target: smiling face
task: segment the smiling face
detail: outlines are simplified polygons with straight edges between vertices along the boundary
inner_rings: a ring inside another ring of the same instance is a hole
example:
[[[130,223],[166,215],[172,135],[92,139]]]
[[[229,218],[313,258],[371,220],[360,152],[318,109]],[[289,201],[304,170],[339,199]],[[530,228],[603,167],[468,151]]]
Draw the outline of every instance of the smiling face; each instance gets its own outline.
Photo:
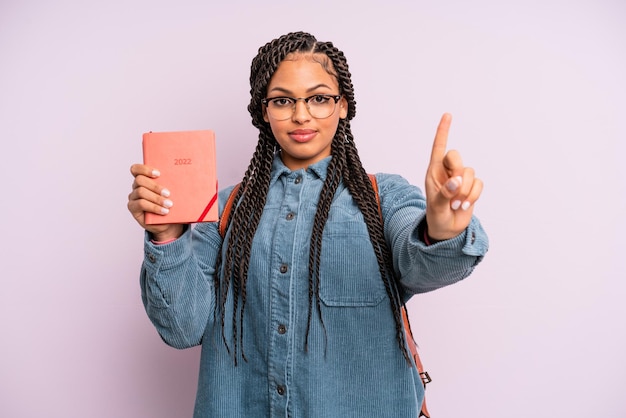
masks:
[[[281,157],[284,164],[292,170],[304,168],[327,157],[331,154],[331,144],[337,129],[339,121],[347,116],[347,101],[342,97],[337,105],[333,114],[327,118],[321,119],[312,118],[303,100],[297,100],[295,109],[290,118],[283,120],[275,120],[264,107],[263,113],[265,121],[269,123],[273,134],[281,149]],[[267,98],[281,97],[306,98],[317,94],[324,95],[339,95],[338,83],[335,76],[329,73],[319,62],[330,62],[325,55],[319,54],[315,58],[311,55],[290,55],[282,61],[273,75],[267,88]]]

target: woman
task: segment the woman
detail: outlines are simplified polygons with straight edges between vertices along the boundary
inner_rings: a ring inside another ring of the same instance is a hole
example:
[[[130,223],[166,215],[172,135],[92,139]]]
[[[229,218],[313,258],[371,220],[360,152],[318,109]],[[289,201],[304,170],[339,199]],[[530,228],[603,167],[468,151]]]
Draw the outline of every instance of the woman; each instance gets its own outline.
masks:
[[[236,204],[229,217],[224,240],[216,223],[201,223],[192,228],[185,225],[145,225],[144,212],[165,213],[172,204],[167,186],[158,183],[158,168],[135,164],[130,169],[135,179],[127,208],[146,231],[145,256],[141,275],[142,299],[148,314],[164,341],[179,349],[203,344],[195,417],[417,417],[423,401],[423,386],[408,351],[400,311],[412,295],[449,285],[468,276],[487,251],[488,239],[472,211],[483,185],[455,150],[445,153],[450,117],[444,114],[435,137],[425,185],[426,196],[398,175],[377,174],[378,194],[360,161],[349,124],[355,113],[354,93],[345,56],[331,42],[318,42],[309,34],[298,32],[284,35],[261,47],[251,66],[251,100],[248,109],[259,132],[258,145],[234,197]],[[220,212],[233,188],[220,191]]]

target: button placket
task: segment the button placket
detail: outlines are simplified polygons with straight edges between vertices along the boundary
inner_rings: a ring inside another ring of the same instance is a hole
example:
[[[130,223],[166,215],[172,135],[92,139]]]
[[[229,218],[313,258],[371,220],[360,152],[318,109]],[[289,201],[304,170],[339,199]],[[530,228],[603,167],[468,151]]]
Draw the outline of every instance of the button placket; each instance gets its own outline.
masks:
[[[274,383],[269,389],[273,392],[271,396],[272,410],[278,415],[284,416],[287,406],[288,384],[291,374],[289,360],[292,355],[290,341],[291,343],[291,302],[293,258],[294,246],[298,245],[298,233],[299,223],[296,216],[300,211],[300,201],[301,187],[304,182],[304,176],[295,174],[291,177],[284,180],[284,193],[278,214],[279,218],[272,233],[273,237],[282,237],[272,242],[281,244],[273,248],[274,256],[271,289],[272,293],[271,298],[272,308],[271,308],[270,349],[268,356],[269,367],[271,371],[270,378]]]

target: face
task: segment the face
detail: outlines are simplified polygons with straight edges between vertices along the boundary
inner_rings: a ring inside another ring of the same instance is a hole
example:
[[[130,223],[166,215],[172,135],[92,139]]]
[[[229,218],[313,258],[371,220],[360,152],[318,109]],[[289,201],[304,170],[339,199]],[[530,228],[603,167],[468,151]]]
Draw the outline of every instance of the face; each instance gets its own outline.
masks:
[[[333,114],[325,119],[313,119],[303,100],[297,100],[295,110],[289,119],[280,121],[272,118],[264,108],[264,120],[269,123],[273,133],[281,149],[281,157],[285,165],[292,170],[304,168],[327,157],[331,154],[331,144],[337,129],[339,121],[347,116],[347,101],[343,98],[338,102]],[[335,77],[327,72],[323,67],[310,56],[290,56],[279,64],[269,83],[266,98],[285,96],[295,98],[305,98],[316,94],[333,95],[339,95],[338,83]]]

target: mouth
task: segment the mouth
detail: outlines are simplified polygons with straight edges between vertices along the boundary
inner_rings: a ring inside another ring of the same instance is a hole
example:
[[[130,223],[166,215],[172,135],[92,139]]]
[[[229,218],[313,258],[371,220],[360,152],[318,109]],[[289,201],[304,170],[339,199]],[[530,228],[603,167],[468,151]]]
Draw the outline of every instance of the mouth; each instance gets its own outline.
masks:
[[[294,141],[302,143],[307,142],[311,140],[315,137],[317,133],[315,130],[309,129],[298,129],[293,131],[289,132],[289,137]]]

